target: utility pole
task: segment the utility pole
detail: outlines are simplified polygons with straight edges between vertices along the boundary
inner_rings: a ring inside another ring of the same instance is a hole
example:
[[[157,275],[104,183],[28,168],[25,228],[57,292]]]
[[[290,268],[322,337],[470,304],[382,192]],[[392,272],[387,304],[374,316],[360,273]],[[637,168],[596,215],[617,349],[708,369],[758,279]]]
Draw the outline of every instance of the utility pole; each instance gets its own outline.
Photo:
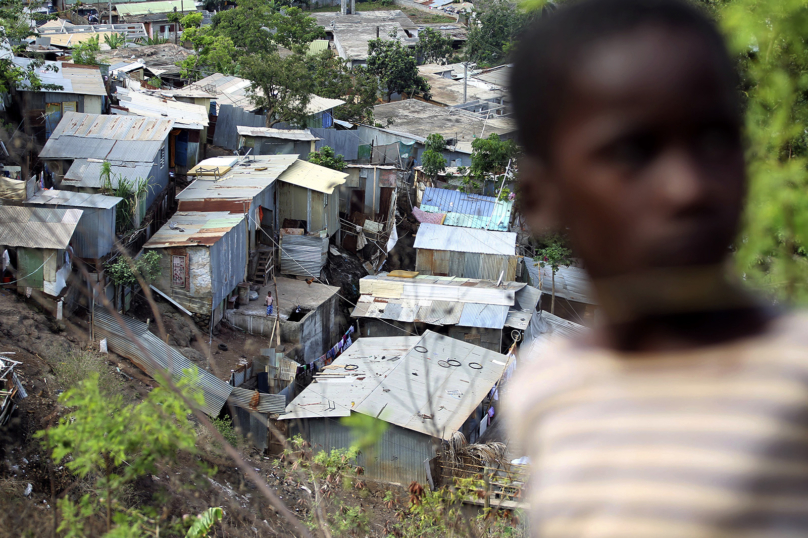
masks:
[[[467,101],[467,91],[468,69],[468,63],[467,61],[463,63],[464,67],[464,84],[463,103],[465,104]]]
[[[175,22],[173,23],[173,27],[175,39],[175,45],[177,45],[178,26],[177,17],[175,17]],[[177,7],[175,5],[173,9],[173,10],[176,16],[177,11]]]
[[[113,24],[112,15],[112,7],[111,0],[108,3],[108,4],[109,24],[112,25]],[[100,17],[99,15],[99,19],[100,21]]]

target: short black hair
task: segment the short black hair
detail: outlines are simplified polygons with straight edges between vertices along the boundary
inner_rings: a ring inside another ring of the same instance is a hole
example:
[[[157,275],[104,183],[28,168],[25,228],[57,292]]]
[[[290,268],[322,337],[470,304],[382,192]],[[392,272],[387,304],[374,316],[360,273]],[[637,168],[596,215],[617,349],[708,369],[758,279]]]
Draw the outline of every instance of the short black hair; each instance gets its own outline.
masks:
[[[526,153],[545,159],[550,157],[550,142],[563,106],[563,98],[567,94],[568,76],[583,50],[596,42],[646,26],[658,26],[692,31],[704,37],[716,51],[728,83],[737,87],[737,73],[722,37],[713,20],[699,8],[684,0],[583,0],[565,3],[555,10],[544,9],[542,15],[529,26],[520,39],[515,56],[510,83],[511,95],[520,141]]]

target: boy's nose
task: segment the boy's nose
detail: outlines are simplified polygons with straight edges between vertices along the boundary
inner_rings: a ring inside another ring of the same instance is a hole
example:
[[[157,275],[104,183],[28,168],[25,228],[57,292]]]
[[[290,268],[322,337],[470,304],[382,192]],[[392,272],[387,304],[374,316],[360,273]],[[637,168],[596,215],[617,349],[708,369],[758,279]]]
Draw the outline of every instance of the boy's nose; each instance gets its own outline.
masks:
[[[664,155],[659,167],[661,172],[660,183],[662,201],[670,214],[677,216],[691,216],[695,214],[703,213],[711,207],[710,182],[709,175],[692,152],[684,148],[673,148]]]

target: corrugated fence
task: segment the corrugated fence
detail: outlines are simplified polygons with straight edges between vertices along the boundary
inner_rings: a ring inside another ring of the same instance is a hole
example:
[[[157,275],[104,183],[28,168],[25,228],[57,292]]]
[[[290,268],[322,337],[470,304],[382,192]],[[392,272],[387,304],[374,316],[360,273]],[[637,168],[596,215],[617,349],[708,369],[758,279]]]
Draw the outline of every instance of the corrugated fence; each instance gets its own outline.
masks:
[[[221,104],[219,108],[215,131],[213,141],[214,145],[218,146],[231,150],[237,150],[239,137],[237,130],[237,126],[262,127],[266,126],[266,116],[253,114],[247,111],[242,108],[231,105]]]
[[[314,276],[318,277],[327,259],[328,237],[294,235],[282,235],[281,242],[281,273],[302,276]]]
[[[161,371],[171,371],[173,380],[177,380],[186,376],[184,371],[195,366],[185,356],[150,332],[145,324],[135,319],[124,316],[122,318],[126,326],[148,352],[144,354],[140,347],[130,340],[122,326],[104,308],[96,308],[94,317],[95,329],[100,336],[107,339],[109,350],[129,359],[153,378]],[[200,409],[210,416],[215,417],[219,415],[225,403],[229,398],[235,406],[248,409],[255,391],[234,387],[203,369],[198,369],[199,387],[203,392],[205,403]],[[286,402],[285,396],[277,394],[260,394],[260,400],[256,410],[261,413],[276,413],[283,412]]]

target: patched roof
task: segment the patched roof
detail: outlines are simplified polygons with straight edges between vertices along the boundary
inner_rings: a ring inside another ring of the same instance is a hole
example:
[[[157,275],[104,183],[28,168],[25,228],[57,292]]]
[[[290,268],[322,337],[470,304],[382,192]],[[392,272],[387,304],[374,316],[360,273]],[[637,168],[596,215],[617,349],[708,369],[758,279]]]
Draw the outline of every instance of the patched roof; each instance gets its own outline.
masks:
[[[280,419],[340,417],[355,412],[374,417],[404,428],[442,439],[449,440],[461,427],[502,376],[508,364],[508,358],[498,353],[426,330],[407,351],[401,351],[406,346],[411,345],[414,339],[409,337],[360,339],[332,363],[327,372],[329,376],[322,375],[287,406],[287,412]]]
[[[210,246],[217,242],[232,229],[240,224],[244,219],[244,215],[235,215],[228,212],[178,212],[164,225],[144,244],[144,248],[163,248],[179,246]]]
[[[474,228],[467,228],[426,223],[421,223],[415,238],[414,249],[420,249],[501,255],[516,256],[516,234],[512,232],[503,232],[486,230]]]
[[[131,162],[152,162],[163,145],[174,124],[173,120],[148,118],[137,116],[128,116],[89,114],[73,112],[66,112],[38,156],[42,159],[94,159]]]

